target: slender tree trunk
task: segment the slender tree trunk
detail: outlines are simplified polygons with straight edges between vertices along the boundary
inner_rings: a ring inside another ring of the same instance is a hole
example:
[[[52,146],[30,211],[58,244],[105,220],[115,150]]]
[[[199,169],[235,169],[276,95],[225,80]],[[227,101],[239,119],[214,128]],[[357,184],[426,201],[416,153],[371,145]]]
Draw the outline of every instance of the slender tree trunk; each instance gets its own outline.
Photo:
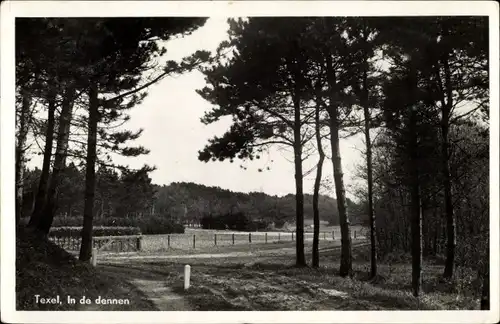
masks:
[[[438,252],[438,228],[435,226],[434,225],[433,231],[434,235],[433,240],[433,255],[436,256],[437,256]],[[435,219],[434,217],[436,223],[438,220],[436,216]]]
[[[490,276],[489,265],[490,265],[489,261],[490,253],[489,244],[489,240],[487,240],[486,245],[487,246],[486,251],[485,263],[483,267],[483,276],[482,289],[480,305],[480,309],[483,310],[490,310]]]
[[[320,106],[318,102],[316,106],[315,119],[315,128],[317,145],[318,149],[319,159],[317,165],[316,176],[314,185],[313,202],[314,231],[313,236],[312,264],[314,268],[319,268],[319,232],[320,226],[319,203],[319,193],[322,176],[322,170],[325,157],[322,145],[321,139],[320,116]]]
[[[418,147],[416,127],[416,111],[412,109],[410,120],[410,134],[409,159],[411,191],[411,220],[412,256],[412,288],[414,296],[418,297],[421,289],[422,247],[422,220],[421,201],[419,180],[418,159]]]
[[[332,154],[334,178],[335,188],[337,200],[337,204],[339,213],[339,219],[341,230],[341,263],[339,272],[341,276],[347,276],[352,274],[352,260],[351,243],[350,226],[347,208],[346,201],[341,160],[339,149],[339,140],[338,129],[336,125],[330,125],[331,133],[331,140]],[[332,123],[336,124],[335,120],[330,122]]]
[[[422,253],[424,258],[430,255],[430,248],[429,237],[430,239],[428,222],[429,216],[429,209],[427,208],[422,207],[422,238],[423,242],[422,243],[423,249]]]
[[[56,98],[54,94],[49,94],[48,101],[48,111],[47,128],[45,136],[46,140],[45,142],[44,153],[41,175],[40,178],[36,195],[34,201],[34,205],[28,226],[32,227],[36,226],[43,213],[46,201],[50,171],[50,163],[52,154],[55,119],[55,110]]]
[[[441,93],[441,132],[442,136],[441,151],[441,170],[443,174],[444,201],[445,205],[446,229],[446,256],[445,267],[443,275],[444,278],[451,278],[453,275],[455,258],[456,238],[456,223],[453,206],[451,184],[451,177],[449,169],[449,142],[448,135],[450,123],[450,117],[453,105],[453,97],[451,71],[448,60],[449,55],[447,51],[444,51],[440,59],[444,72],[444,87],[442,80],[439,66],[436,67],[436,75]],[[448,26],[443,25],[442,32],[443,38],[449,34]]]
[[[339,147],[339,127],[335,97],[336,95],[336,77],[333,68],[331,55],[326,55],[326,66],[327,80],[329,87],[329,102],[328,111],[329,115],[330,137],[335,188],[337,201],[337,205],[339,213],[339,219],[341,230],[341,261],[339,274],[342,276],[350,276],[352,273],[352,259],[351,242],[350,227],[346,201],[340,150]]]
[[[16,205],[15,216],[16,226],[18,225],[22,216],[23,196],[24,180],[25,156],[25,148],[28,131],[28,125],[27,120],[29,116],[29,111],[31,104],[31,96],[25,89],[21,89],[22,103],[21,109],[18,121],[19,125],[19,129],[16,146],[15,176],[16,200]]]
[[[294,155],[295,173],[296,195],[296,266],[301,267],[306,266],[304,247],[304,206],[303,183],[302,156],[301,129],[300,101],[298,97],[294,97]]]
[[[371,270],[370,274],[373,279],[377,274],[377,253],[376,230],[375,214],[373,204],[373,179],[372,156],[372,145],[370,135],[371,121],[371,117],[368,105],[368,93],[367,72],[365,67],[363,74],[363,107],[365,122],[364,128],[366,147],[367,170],[368,200],[368,214],[370,222],[370,231],[371,253]]]
[[[97,125],[99,120],[98,105],[98,96],[97,83],[90,84],[89,95],[89,106],[88,129],[87,151],[86,164],[85,191],[84,216],[83,222],[82,237],[79,259],[82,261],[90,261],[92,254],[92,235],[94,204],[95,196],[96,176],[95,172],[97,137]]]
[[[448,135],[449,125],[446,117],[441,124],[442,140],[441,151],[441,160],[443,177],[444,199],[445,204],[446,226],[447,239],[446,248],[446,257],[444,273],[443,274],[444,278],[451,278],[453,275],[455,258],[456,238],[456,223],[452,199],[451,182],[451,177],[449,169],[448,154]]]
[[[43,214],[41,216],[36,227],[40,232],[46,235],[48,234],[57,210],[58,192],[62,178],[62,174],[66,164],[66,157],[68,145],[73,104],[75,90],[71,85],[67,90],[63,99],[59,121],[59,126],[57,138],[57,143],[52,174],[49,182],[46,202]]]
[[[490,308],[490,288],[489,269],[486,274],[484,276],[482,286],[482,292],[480,304],[480,309],[483,310],[489,310]]]

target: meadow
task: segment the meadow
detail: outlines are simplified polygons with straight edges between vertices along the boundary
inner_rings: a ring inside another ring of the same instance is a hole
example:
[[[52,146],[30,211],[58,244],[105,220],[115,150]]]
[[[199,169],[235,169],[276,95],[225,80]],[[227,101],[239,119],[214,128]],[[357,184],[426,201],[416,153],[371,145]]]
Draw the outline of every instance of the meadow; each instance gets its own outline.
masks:
[[[279,243],[293,242],[297,239],[295,232],[289,231],[249,232],[242,232],[225,230],[212,230],[197,228],[186,228],[184,234],[143,235],[142,248],[144,252],[149,252],[173,250],[185,251],[202,249],[206,249],[236,245],[253,245],[257,244],[261,245]],[[340,227],[336,226],[322,228],[319,236],[320,244],[327,242],[340,241]],[[359,226],[354,226],[351,231],[352,238],[364,238],[366,230]],[[313,238],[312,228],[308,228],[304,235],[304,242],[312,244]]]

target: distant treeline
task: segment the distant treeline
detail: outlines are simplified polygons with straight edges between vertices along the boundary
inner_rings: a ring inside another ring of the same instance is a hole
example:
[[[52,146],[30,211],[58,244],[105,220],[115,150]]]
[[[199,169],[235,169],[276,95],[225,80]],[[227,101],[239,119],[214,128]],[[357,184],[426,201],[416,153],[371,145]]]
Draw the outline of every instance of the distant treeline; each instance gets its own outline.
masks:
[[[281,228],[286,223],[295,223],[295,195],[291,194],[280,197],[258,192],[245,193],[235,192],[217,187],[210,187],[193,183],[176,183],[160,186],[152,184],[148,173],[143,171],[119,173],[113,170],[101,167],[96,172],[97,182],[94,208],[95,214],[95,223],[101,225],[110,225],[106,220],[113,220],[123,225],[128,224],[142,228],[147,232],[153,232],[149,229],[151,222],[146,219],[153,218],[158,223],[181,224],[194,224],[209,228],[229,228],[237,230],[263,229],[270,226]],[[58,213],[54,220],[56,225],[79,225],[81,224],[65,224],[72,219],[80,219],[83,213],[84,199],[84,169],[70,163],[65,169],[60,192]],[[23,204],[23,215],[30,215],[41,170],[36,168],[26,171]],[[338,225],[338,212],[336,200],[323,194],[319,199],[320,218],[332,225]],[[352,212],[351,220],[354,224],[363,222],[363,208],[348,199]],[[312,218],[312,195],[305,194],[305,218]],[[163,224],[165,230],[173,226]]]

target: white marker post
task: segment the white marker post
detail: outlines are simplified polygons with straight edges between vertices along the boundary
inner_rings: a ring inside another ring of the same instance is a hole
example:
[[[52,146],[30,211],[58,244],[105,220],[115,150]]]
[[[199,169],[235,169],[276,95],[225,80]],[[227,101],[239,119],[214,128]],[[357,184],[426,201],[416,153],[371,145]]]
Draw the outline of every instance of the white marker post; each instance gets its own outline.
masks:
[[[189,288],[190,284],[190,275],[191,269],[190,265],[185,265],[184,270],[184,289],[187,290]]]
[[[97,248],[93,248],[92,250],[92,254],[91,261],[93,266],[96,267],[97,263]]]

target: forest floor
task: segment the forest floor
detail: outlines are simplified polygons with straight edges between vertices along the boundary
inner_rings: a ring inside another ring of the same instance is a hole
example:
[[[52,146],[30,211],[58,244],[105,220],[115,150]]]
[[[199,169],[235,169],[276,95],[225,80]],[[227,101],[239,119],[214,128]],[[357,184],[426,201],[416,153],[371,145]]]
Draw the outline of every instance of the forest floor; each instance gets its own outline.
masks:
[[[368,279],[369,265],[369,251],[365,242],[359,242],[353,250],[353,262],[354,274],[353,278],[343,278],[338,275],[340,252],[338,247],[325,248],[320,252],[321,264],[319,269],[294,267],[295,251],[289,247],[289,243],[274,244],[274,249],[267,245],[268,250],[234,251],[239,247],[229,247],[231,251],[212,253],[208,252],[184,255],[180,258],[175,255],[139,255],[133,258],[126,258],[119,256],[103,258],[98,266],[102,271],[133,283],[139,280],[148,280],[148,284],[156,288],[149,291],[142,286],[143,293],[155,301],[156,308],[163,310],[258,310],[263,311],[278,310],[451,310],[478,309],[479,305],[475,294],[459,280],[445,282],[441,280],[442,265],[427,261],[423,270],[423,295],[419,298],[412,297],[410,288],[411,268],[406,260],[393,260],[379,264],[379,275],[374,279]],[[183,269],[186,264],[191,265],[191,286],[186,292],[183,287]],[[165,291],[163,297],[159,296],[158,291]],[[306,253],[310,256],[310,247],[306,247]]]

